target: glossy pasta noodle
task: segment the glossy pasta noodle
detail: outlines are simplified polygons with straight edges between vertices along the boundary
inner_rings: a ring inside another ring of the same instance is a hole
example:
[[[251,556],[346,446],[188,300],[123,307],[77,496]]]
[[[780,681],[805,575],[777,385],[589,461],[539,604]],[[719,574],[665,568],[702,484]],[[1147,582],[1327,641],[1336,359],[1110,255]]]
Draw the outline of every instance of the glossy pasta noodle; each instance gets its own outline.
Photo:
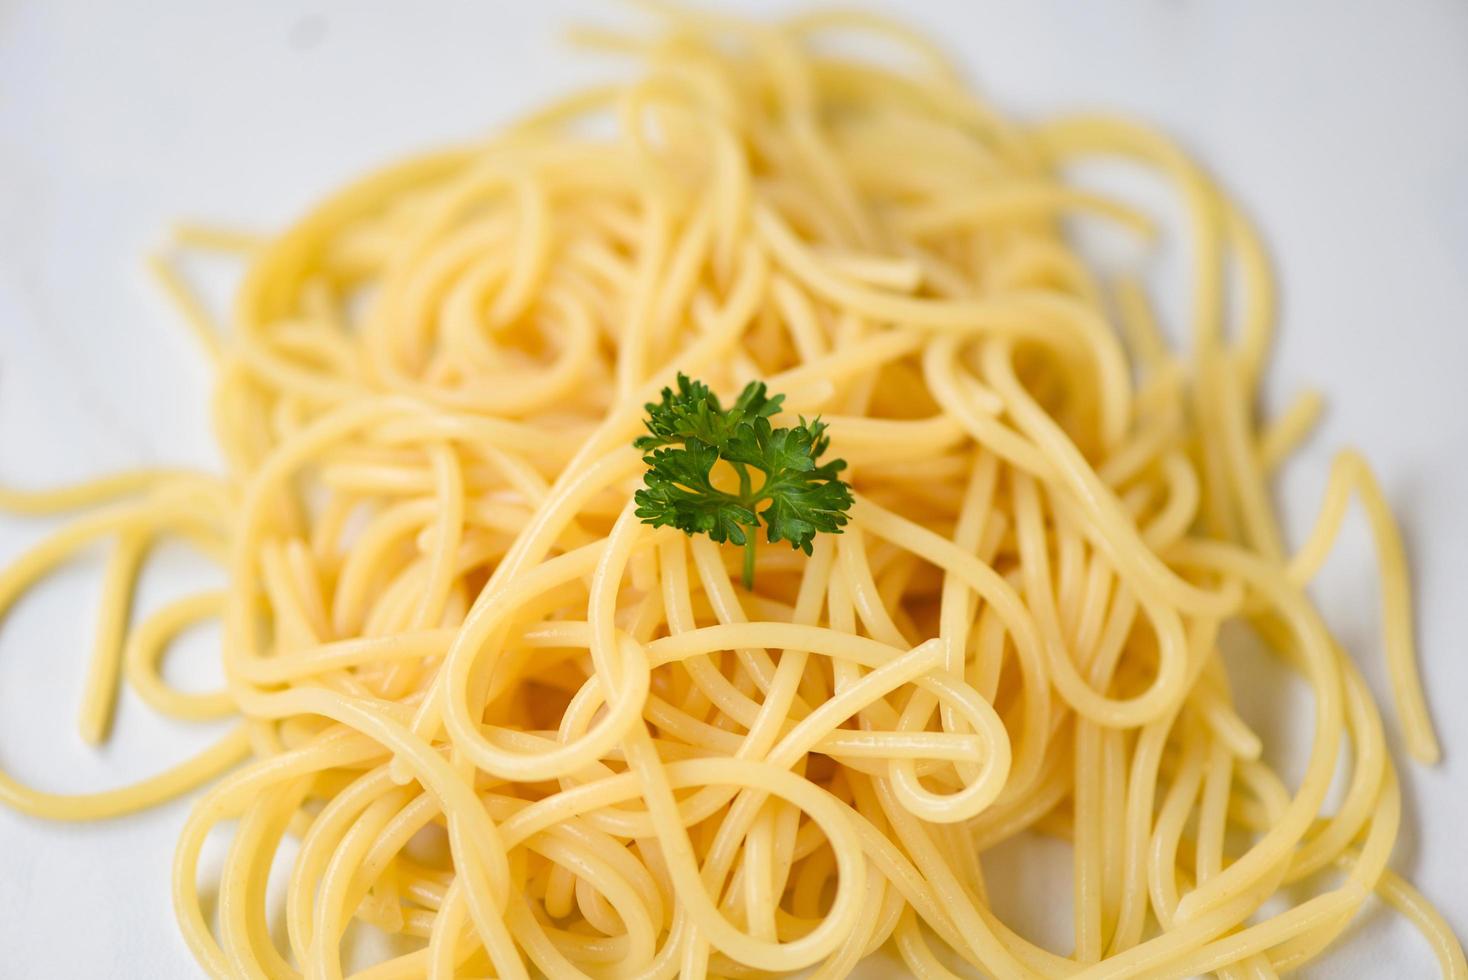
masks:
[[[8,805],[42,817],[92,820],[137,810],[202,786],[173,859],[175,913],[196,959],[212,977],[343,977],[352,921],[396,937],[386,958],[352,975],[365,978],[843,975],[884,947],[918,977],[1271,977],[1301,966],[1341,934],[1374,890],[1419,926],[1449,977],[1468,977],[1459,943],[1428,902],[1386,868],[1402,815],[1398,778],[1370,690],[1305,593],[1354,500],[1369,518],[1380,569],[1385,655],[1408,750],[1423,763],[1439,756],[1416,670],[1407,569],[1398,532],[1370,468],[1350,451],[1337,456],[1320,518],[1298,551],[1287,547],[1267,490],[1272,473],[1309,430],[1319,406],[1309,395],[1270,421],[1254,403],[1272,329],[1271,277],[1255,229],[1201,170],[1161,136],[1123,119],[1080,116],[1020,125],[991,111],[926,41],[869,15],[825,13],[764,24],[658,5],[647,33],[582,32],[582,42],[637,58],[635,80],[571,96],[489,139],[407,160],[347,187],[276,238],[181,227],[177,247],[236,250],[248,267],[228,324],[216,324],[166,257],[154,263],[218,370],[212,411],[227,473],[138,472],[52,492],[0,492],[9,511],[80,514],[0,575],[4,608],[54,568],[97,542],[110,549],[81,732],[100,741],[123,681],[157,711],[179,719],[239,718],[235,730],[199,756],[132,787],[77,797],[0,781]],[[786,412],[823,415],[857,498],[844,533],[817,535],[812,555],[762,543],[753,590],[738,585],[736,549],[638,521],[631,500],[645,467],[633,446],[646,403],[681,370],[728,394],[754,378],[787,395]],[[1189,216],[1189,349],[1168,347],[1137,280],[1104,273],[1067,238],[1062,220],[1107,221],[1144,237],[1154,228],[1133,206],[1065,182],[1066,167],[1095,157],[1128,160],[1169,180]],[[1234,709],[1223,630],[1254,633],[1310,686],[1314,741],[1297,786],[1261,761],[1262,742]],[[1040,833],[1071,842],[1075,944],[1061,953],[1030,943],[991,911],[985,861],[1018,836]],[[228,584],[135,616],[131,585],[156,543],[177,537],[220,560]],[[224,690],[186,694],[163,681],[158,663],[179,632],[216,617],[223,623]],[[206,835],[223,824],[232,834],[212,905],[197,867]],[[836,34],[887,46],[871,61],[836,54]],[[289,870],[283,918],[265,900],[271,868]],[[1342,759],[1349,771],[1339,799],[1327,795]]]

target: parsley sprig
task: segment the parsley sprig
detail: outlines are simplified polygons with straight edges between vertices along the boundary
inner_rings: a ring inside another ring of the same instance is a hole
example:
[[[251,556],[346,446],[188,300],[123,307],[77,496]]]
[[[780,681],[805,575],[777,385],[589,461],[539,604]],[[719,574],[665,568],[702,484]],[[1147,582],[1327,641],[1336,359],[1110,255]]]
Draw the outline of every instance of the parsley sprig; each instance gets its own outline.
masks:
[[[770,395],[764,382],[748,383],[732,407],[724,410],[717,396],[704,384],[679,374],[676,388],[663,388],[660,402],[646,404],[648,434],[635,440],[635,447],[646,452],[644,487],[636,492],[637,516],[650,526],[673,526],[690,535],[704,533],[717,542],[731,541],[745,547],[743,581],[746,588],[753,588],[756,532],[763,521],[769,543],[785,540],[810,555],[815,533],[840,533],[853,500],[850,489],[837,475],[847,466],[843,459],[818,462],[828,446],[827,426],[819,418],[790,427],[775,428],[769,420],[780,411],[784,395]],[[713,469],[721,459],[731,467],[738,484],[736,491],[723,490],[713,483]]]

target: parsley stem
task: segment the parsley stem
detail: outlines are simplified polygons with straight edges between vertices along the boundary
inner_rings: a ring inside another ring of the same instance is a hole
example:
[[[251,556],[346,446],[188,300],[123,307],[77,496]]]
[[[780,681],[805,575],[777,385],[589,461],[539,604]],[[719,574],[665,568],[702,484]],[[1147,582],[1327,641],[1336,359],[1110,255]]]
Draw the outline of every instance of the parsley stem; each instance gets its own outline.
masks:
[[[744,550],[743,572],[742,579],[746,591],[752,591],[755,571],[756,551],[756,542],[755,533],[752,528],[746,535]]]
[[[743,463],[733,463],[732,465],[736,472],[739,480],[739,493],[740,497],[746,499],[750,497],[752,490],[752,483],[748,469]]]

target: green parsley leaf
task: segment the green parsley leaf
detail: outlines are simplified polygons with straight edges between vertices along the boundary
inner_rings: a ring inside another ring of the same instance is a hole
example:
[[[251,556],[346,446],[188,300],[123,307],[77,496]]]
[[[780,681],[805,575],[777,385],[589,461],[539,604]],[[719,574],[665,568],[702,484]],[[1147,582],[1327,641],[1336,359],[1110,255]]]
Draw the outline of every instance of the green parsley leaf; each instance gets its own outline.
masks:
[[[731,410],[723,410],[718,398],[707,386],[680,373],[677,379],[678,390],[663,388],[660,403],[649,403],[645,406],[649,416],[644,423],[650,434],[636,439],[633,446],[641,450],[649,450],[661,446],[681,443],[691,438],[717,448],[725,446],[740,424],[761,417],[768,417],[779,412],[784,396],[768,397],[766,387],[762,382],[748,384]]]
[[[845,460],[819,461],[829,445],[825,422],[801,418],[797,426],[775,428],[769,419],[780,412],[784,395],[771,396],[763,382],[749,383],[727,411],[708,386],[679,374],[676,389],[664,388],[659,402],[646,404],[646,435],[635,440],[635,447],[646,452],[644,486],[636,492],[637,516],[650,526],[673,526],[691,535],[701,533],[720,543],[727,541],[746,547],[743,581],[747,589],[753,586],[755,534],[762,522],[769,542],[785,541],[810,555],[816,533],[841,533],[853,500],[849,486],[840,479]],[[713,483],[713,468],[721,460],[729,464],[738,480],[738,491],[722,490]]]

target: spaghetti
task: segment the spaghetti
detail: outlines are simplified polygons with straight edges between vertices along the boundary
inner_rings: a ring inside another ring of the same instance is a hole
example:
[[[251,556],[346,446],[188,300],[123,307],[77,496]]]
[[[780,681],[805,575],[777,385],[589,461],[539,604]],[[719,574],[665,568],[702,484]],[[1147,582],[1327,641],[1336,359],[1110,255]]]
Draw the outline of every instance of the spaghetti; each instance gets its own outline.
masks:
[[[1408,577],[1400,536],[1371,471],[1355,453],[1338,456],[1318,524],[1297,552],[1285,546],[1267,482],[1319,412],[1309,397],[1270,423],[1253,406],[1273,324],[1271,279],[1255,229],[1200,169],[1160,136],[1121,119],[1082,117],[1019,126],[983,105],[928,42],[867,14],[813,14],[770,25],[658,6],[659,28],[644,37],[586,31],[581,40],[640,58],[637,80],[572,96],[484,142],[408,160],[349,186],[274,239],[185,226],[178,245],[239,251],[249,267],[225,331],[163,258],[154,265],[218,367],[213,413],[227,473],[138,472],[52,492],[0,491],[0,506],[26,514],[87,511],[0,574],[0,613],[55,567],[100,542],[112,550],[80,729],[99,741],[123,681],[160,713],[189,721],[238,715],[239,726],[203,754],[133,787],[77,797],[46,793],[0,775],[0,799],[26,813],[67,820],[117,816],[206,785],[180,835],[172,890],[185,940],[211,977],[343,977],[347,926],[354,920],[403,940],[356,978],[745,976],[800,971],[837,978],[889,943],[915,976],[1071,977],[1271,977],[1302,965],[1339,936],[1374,889],[1421,928],[1449,978],[1468,977],[1460,945],[1432,906],[1386,867],[1400,822],[1400,790],[1372,693],[1303,590],[1323,564],[1352,499],[1365,506],[1379,557],[1387,665],[1410,753],[1424,763],[1439,756],[1415,667]],[[755,378],[786,395],[786,413],[822,414],[856,496],[844,533],[817,535],[812,555],[761,544],[753,589],[738,586],[738,550],[637,520],[642,406],[682,370],[729,394]],[[1163,174],[1188,208],[1192,261],[1191,352],[1169,349],[1136,282],[1104,276],[1067,239],[1061,221],[1081,215],[1150,235],[1151,222],[1129,205],[1064,184],[1064,167],[1115,156]],[[1235,712],[1221,629],[1252,629],[1313,691],[1313,740],[1302,780],[1291,787],[1261,759],[1262,741]],[[1069,840],[1074,857],[1074,949],[1063,955],[1025,940],[990,910],[987,856],[1027,832]],[[183,538],[225,567],[229,584],[134,618],[131,585],[157,541]],[[186,694],[167,685],[158,666],[176,634],[216,616],[223,624],[224,690]],[[234,823],[214,914],[206,914],[197,864],[207,834]],[[835,55],[826,41],[845,31],[891,43],[904,66]],[[272,929],[266,878],[289,863],[283,928]],[[1326,799],[1342,759],[1350,772],[1338,803]]]

